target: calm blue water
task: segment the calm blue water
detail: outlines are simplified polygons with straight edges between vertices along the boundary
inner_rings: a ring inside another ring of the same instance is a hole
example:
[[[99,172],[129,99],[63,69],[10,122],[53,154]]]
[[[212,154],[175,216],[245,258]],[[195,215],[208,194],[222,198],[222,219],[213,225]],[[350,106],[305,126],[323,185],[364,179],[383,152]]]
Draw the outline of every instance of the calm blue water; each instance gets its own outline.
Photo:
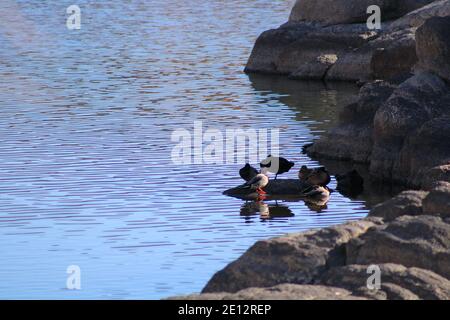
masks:
[[[241,183],[237,174],[240,164],[175,166],[169,157],[174,146],[170,138],[173,130],[181,128],[192,130],[194,120],[202,120],[205,128],[279,128],[281,153],[298,164],[286,177],[295,177],[300,164],[319,165],[300,153],[300,147],[315,138],[334,122],[339,107],[357,90],[352,86],[325,87],[321,84],[293,82],[274,77],[248,76],[241,72],[255,40],[262,31],[286,21],[293,1],[257,0],[187,0],[75,1],[81,8],[81,30],[67,30],[65,9],[74,1],[23,1],[1,0],[0,8],[0,298],[38,299],[152,299],[199,291],[214,273],[236,258],[258,239],[329,225],[367,215],[367,205],[363,199],[351,200],[335,193],[325,209],[313,211],[302,202],[270,202],[262,209],[254,204],[223,196],[221,191]],[[81,269],[81,290],[66,290],[66,267],[77,264]],[[268,206],[274,215],[269,219],[261,218],[259,212]]]

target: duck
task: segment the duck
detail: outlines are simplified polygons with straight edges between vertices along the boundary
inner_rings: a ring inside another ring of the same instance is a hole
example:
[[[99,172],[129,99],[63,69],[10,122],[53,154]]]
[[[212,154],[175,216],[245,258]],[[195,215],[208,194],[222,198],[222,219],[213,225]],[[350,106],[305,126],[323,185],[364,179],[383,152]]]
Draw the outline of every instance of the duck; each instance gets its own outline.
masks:
[[[252,190],[257,190],[255,191],[260,195],[264,195],[267,193],[262,189],[267,186],[269,182],[269,178],[268,177],[265,173],[261,172],[248,181],[242,186],[245,188],[249,188]]]
[[[326,186],[330,183],[331,179],[331,177],[329,173],[326,169],[327,168],[323,167],[315,168],[311,169],[304,165],[299,171],[298,176],[301,181],[307,183],[311,185]]]
[[[309,169],[306,165],[302,165],[302,166],[299,171],[298,174],[299,179],[303,182],[306,182],[309,176],[313,171],[313,169]]]
[[[244,167],[239,170],[239,174],[240,176],[243,180],[248,181],[255,177],[258,173],[259,173],[257,169],[253,167],[248,163],[246,163]]]
[[[330,189],[326,186],[314,185],[307,188],[302,191],[302,196],[305,197],[306,201],[317,202],[317,201],[326,203],[329,199],[330,195]]]
[[[285,158],[281,157],[275,157],[271,155],[270,154],[267,158],[262,161],[261,160],[260,166],[261,168],[265,168],[270,172],[275,174],[275,179],[276,181],[278,175],[281,174],[286,173],[296,164],[293,162],[289,161]],[[274,164],[274,167],[272,167],[272,164]]]

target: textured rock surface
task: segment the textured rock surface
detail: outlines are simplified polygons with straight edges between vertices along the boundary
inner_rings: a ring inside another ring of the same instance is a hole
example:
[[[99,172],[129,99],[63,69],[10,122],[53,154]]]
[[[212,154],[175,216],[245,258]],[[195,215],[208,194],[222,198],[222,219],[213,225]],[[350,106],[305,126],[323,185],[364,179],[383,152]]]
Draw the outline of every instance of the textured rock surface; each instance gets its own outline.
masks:
[[[321,283],[332,286],[337,285],[350,291],[355,295],[369,297],[377,299],[402,300],[411,300],[424,299],[433,300],[437,299],[446,300],[450,299],[450,281],[443,277],[431,271],[418,268],[406,268],[405,266],[396,264],[378,264],[381,272],[380,290],[375,291],[367,289],[368,265],[350,265],[342,267],[332,268],[323,275],[321,279]]]
[[[368,19],[367,8],[372,5],[378,5],[383,13],[382,20],[397,18],[407,13],[423,6],[431,2],[432,0],[360,0],[356,1],[352,0],[298,0],[292,10],[289,20],[294,22],[305,21],[321,22],[327,24],[339,24],[364,22]]]
[[[282,237],[267,240],[259,241],[237,260],[215,274],[203,290],[203,292],[234,292],[251,287],[267,287],[285,283],[307,284],[330,266],[343,265],[345,261],[345,256],[342,245],[376,224],[371,221],[359,221],[338,226],[297,234],[293,234]]]
[[[423,201],[423,212],[426,214],[436,214],[442,217],[450,217],[450,183],[444,181],[440,181],[435,183],[428,195]]]
[[[307,153],[315,157],[327,157],[337,159],[351,160],[370,164],[370,171],[373,176],[382,180],[393,181],[415,187],[427,188],[435,180],[445,180],[450,181],[450,144],[448,140],[450,133],[450,85],[438,76],[428,72],[421,72],[408,79],[399,85],[391,84],[387,82],[376,82],[365,85],[361,89],[358,101],[344,108],[338,125],[327,132],[311,147],[307,148]]]
[[[277,29],[264,32],[257,40],[246,67],[246,72],[258,72],[284,74],[296,79],[313,79],[363,81],[374,79],[396,79],[407,76],[417,62],[415,34],[417,27],[421,26],[426,19],[435,16],[450,15],[450,0],[441,1],[421,0],[362,0],[358,1],[350,0],[298,0],[294,6],[288,23]],[[369,16],[366,12],[369,5],[380,5],[383,20],[399,19],[383,23],[382,30],[367,30],[366,21]]]
[[[395,30],[408,28],[415,27],[415,28],[419,27],[428,19],[432,17],[442,17],[450,15],[450,0],[442,0],[438,1],[434,1],[427,5],[411,12],[400,18],[396,20],[389,26],[390,30]]]
[[[450,81],[450,16],[446,17],[433,17],[427,20],[417,31],[416,38],[417,36],[417,44],[416,48],[419,61],[418,68],[436,73],[438,75],[446,80]]]
[[[364,264],[395,263],[410,267],[416,267],[430,270],[446,278],[450,278],[450,225],[449,221],[436,216],[423,215],[415,217],[409,216],[403,216],[387,224],[373,228],[363,235],[350,241],[346,247],[347,251],[347,264]]]
[[[428,196],[428,192],[424,191],[405,191],[391,199],[374,207],[370,212],[369,216],[380,217],[386,222],[391,221],[401,216],[405,215],[409,215],[414,216],[423,214],[422,205],[424,199]]]
[[[196,294],[185,296],[170,298],[173,300],[253,300],[364,300],[364,298],[352,295],[350,291],[340,288],[336,288],[328,286],[312,285],[283,284],[268,288],[250,288],[239,291],[235,293],[230,293],[222,292],[216,293]]]

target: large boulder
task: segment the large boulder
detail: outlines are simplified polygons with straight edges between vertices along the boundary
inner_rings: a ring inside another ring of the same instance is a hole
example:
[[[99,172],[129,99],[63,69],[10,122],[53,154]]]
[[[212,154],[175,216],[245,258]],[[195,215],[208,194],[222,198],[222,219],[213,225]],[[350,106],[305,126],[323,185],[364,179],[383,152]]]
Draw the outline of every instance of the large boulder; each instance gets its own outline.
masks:
[[[428,192],[424,191],[419,191],[409,190],[402,192],[398,195],[387,201],[377,205],[370,211],[369,216],[380,217],[386,222],[394,220],[399,217],[405,215],[415,216],[423,214],[422,205],[424,199],[428,196]]]
[[[375,48],[371,56],[370,62],[370,76],[374,79],[385,79],[398,81],[402,79],[406,79],[412,75],[412,70],[417,61],[416,49],[415,32],[415,28],[406,28],[401,30],[385,33],[378,38],[371,42],[371,46]]]
[[[433,1],[427,5],[411,12],[400,18],[392,22],[389,26],[389,30],[395,30],[411,28],[417,28],[421,26],[426,20],[432,17],[441,17],[450,16],[450,0],[440,0],[438,1]]]
[[[417,54],[419,59],[418,68],[436,73],[438,75],[446,80],[450,81],[450,16],[445,17],[434,17],[429,19],[417,30],[416,35],[417,44],[416,47]]]
[[[284,283],[308,284],[328,268],[333,266],[344,265],[345,261],[345,253],[342,246],[351,239],[359,236],[375,225],[376,221],[365,221],[352,222],[333,227],[299,233],[271,239],[259,241],[237,260],[215,274],[203,290],[203,293],[220,292],[236,292],[243,289],[253,287],[268,287]]]
[[[426,198],[424,199],[423,204],[423,210],[425,214],[437,214],[443,217],[450,217],[450,182],[440,181],[435,183],[433,187]]]
[[[404,154],[411,155],[406,151],[402,156],[401,152],[407,138],[418,130],[423,125],[438,115],[447,112],[447,107],[441,100],[448,94],[450,89],[442,79],[430,73],[421,73],[409,79],[396,88],[393,93],[389,98],[377,111],[374,118],[374,133],[373,131],[374,145],[370,160],[370,171],[380,179],[393,180],[403,183],[412,183],[415,177],[411,177],[415,168],[411,162],[411,158]],[[423,151],[416,148],[410,152],[417,153]],[[410,138],[409,143],[415,143]],[[434,154],[428,154],[429,158]]]
[[[297,0],[292,10],[289,21],[294,22],[300,22],[304,21],[311,22],[320,22],[328,25],[366,22],[369,16],[367,12],[368,7],[372,5],[376,5],[380,7],[381,11],[381,18],[384,20],[396,18],[400,17],[407,13],[423,6],[433,1],[431,0],[360,0],[356,1],[352,0]]]
[[[337,288],[329,286],[313,285],[282,284],[273,287],[265,288],[249,288],[241,290],[235,293],[228,293],[224,292],[214,293],[195,294],[186,296],[176,297],[169,298],[172,300],[364,300],[364,298],[352,295],[350,291],[341,288]]]
[[[367,272],[369,265],[349,265],[330,269],[323,275],[320,282],[325,285],[334,286],[347,289],[357,296],[364,296],[377,299],[402,300],[416,300],[420,299],[433,300],[446,300],[450,299],[450,281],[447,279],[431,271],[413,267],[409,268],[402,265],[389,263],[376,265],[380,268],[380,280],[381,289],[367,289],[367,279],[371,275]]]
[[[424,215],[420,216],[402,216],[387,224],[377,226],[368,231],[360,237],[352,240],[346,245],[347,259],[347,264],[362,264],[364,265],[386,263],[394,263],[403,265],[407,267],[415,267],[430,270],[446,278],[450,278],[450,221],[437,216]]]
[[[377,36],[379,32],[368,31],[365,25],[346,25],[325,27],[304,23],[298,24],[287,24],[277,29],[266,31],[258,37],[245,69],[249,73],[253,72],[283,74],[299,79],[325,79],[330,68],[349,52],[360,47]],[[358,79],[363,76],[361,72],[367,72],[361,68],[353,71],[349,70],[342,77],[352,77]]]

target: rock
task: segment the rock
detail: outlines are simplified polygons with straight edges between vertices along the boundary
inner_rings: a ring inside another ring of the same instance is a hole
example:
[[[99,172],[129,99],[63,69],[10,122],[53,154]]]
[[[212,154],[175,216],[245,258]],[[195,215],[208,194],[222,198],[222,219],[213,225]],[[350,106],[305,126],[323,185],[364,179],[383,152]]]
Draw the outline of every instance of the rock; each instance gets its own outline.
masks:
[[[437,113],[442,112],[442,116],[433,119],[426,122],[415,131],[407,137],[399,155],[398,162],[394,165],[393,174],[394,179],[398,180],[410,185],[425,188],[429,185],[430,178],[429,174],[437,175],[440,172],[429,168],[442,167],[450,164],[450,145],[447,140],[450,135],[450,116],[445,114],[446,111],[439,111],[440,107],[436,107],[433,111]],[[437,176],[434,181],[439,180],[443,180],[450,181],[448,172],[443,174],[441,171],[441,176]],[[447,104],[442,103],[440,106],[446,108]]]
[[[378,299],[401,300],[415,300],[419,299],[434,300],[448,300],[450,297],[450,281],[447,279],[431,271],[413,267],[409,268],[402,265],[389,263],[387,264],[378,264],[381,272],[381,288],[378,290],[371,290],[367,288],[367,282],[368,278],[371,274],[367,272],[369,265],[350,265],[329,269],[322,277],[319,283],[344,288],[350,291],[355,295]]]
[[[435,181],[450,181],[450,164],[446,164],[448,165],[442,165],[436,166],[427,170],[424,175],[423,179],[421,183],[423,187],[423,188],[427,190],[431,188]]]
[[[417,61],[416,49],[415,32],[415,28],[411,28],[384,34],[379,38],[373,41],[372,46],[376,47],[373,53],[370,61],[371,77],[375,79],[393,79],[400,78],[405,79],[410,77],[413,68]]]
[[[445,17],[433,17],[429,19],[417,30],[416,35],[417,42],[416,49],[419,60],[418,67],[419,69],[433,72],[446,80],[450,81],[450,16]]]
[[[309,186],[298,179],[279,179],[275,180],[270,180],[268,185],[264,189],[268,196],[275,196],[300,195],[305,188]],[[222,193],[225,195],[241,198],[245,197],[248,199],[257,197],[255,190],[247,189],[237,186],[239,187],[232,188],[225,191]]]
[[[443,217],[450,217],[450,182],[440,181],[436,183],[423,202],[423,210],[425,214],[437,214]]]
[[[398,1],[388,0],[323,0],[319,1],[315,0],[297,0],[292,10],[289,20],[291,22],[316,22],[323,23],[328,25],[366,22],[369,16],[367,12],[368,7],[372,5],[376,5],[380,7],[382,13],[381,18],[384,20],[400,17],[407,13],[423,6],[433,0],[404,0]]]
[[[360,91],[357,103],[351,104],[344,108],[339,117],[339,125],[331,129],[327,132],[311,146],[307,148],[306,152],[310,155],[315,156],[322,156],[336,159],[367,163],[369,160],[373,146],[373,118],[380,105],[390,97],[396,87],[388,82],[381,81],[377,81],[363,86]]]
[[[411,191],[403,191],[398,195],[387,201],[377,205],[370,211],[369,216],[377,217],[381,217],[386,222],[394,220],[399,217],[406,215],[415,216],[423,214],[422,205],[423,200],[428,196],[428,192],[424,191]]]
[[[335,64],[339,57],[335,54],[321,54],[310,62],[311,63],[301,65],[300,67],[289,75],[289,78],[293,79],[302,80],[324,80],[330,67]]]
[[[400,154],[407,138],[411,135],[426,122],[430,120],[437,115],[445,112],[446,106],[442,102],[443,97],[448,94],[450,89],[442,79],[430,73],[421,73],[409,79],[397,87],[389,98],[377,111],[374,118],[374,129],[373,133],[374,143],[370,159],[370,171],[375,175],[381,179],[392,180],[402,183],[410,183],[416,179],[410,175],[416,174],[415,169],[410,157],[410,153],[405,151],[403,156]],[[419,151],[416,147],[412,152],[416,155]],[[409,143],[415,144],[410,138]],[[436,162],[433,166],[438,165]],[[432,157],[432,154],[427,155]]]
[[[450,225],[449,221],[436,216],[423,215],[421,216],[402,216],[387,224],[374,227],[358,238],[350,240],[346,247],[347,257],[347,264],[360,264],[364,265],[386,263],[394,263],[403,265],[407,267],[416,267],[429,270],[450,279]]]
[[[343,265],[345,261],[345,254],[342,246],[353,238],[357,237],[379,222],[378,220],[363,220],[365,221],[351,222],[338,226],[296,234],[292,234],[282,237],[259,241],[238,259],[214,275],[203,290],[203,293],[220,292],[236,292],[243,289],[253,287],[268,287],[284,283],[307,284],[311,283],[313,279],[332,266]]]
[[[287,50],[288,47],[296,41],[307,35],[307,33],[313,29],[313,26],[308,24],[299,24],[294,26],[289,25],[263,32],[258,38],[253,49],[246,66],[245,72],[277,73],[279,73],[277,65],[280,55]]]
[[[450,16],[450,0],[441,0],[439,1],[433,1],[425,6],[415,10],[396,20],[389,26],[389,31],[395,30],[411,28],[412,27],[417,28],[421,26],[426,20],[432,17],[439,17]]]
[[[254,72],[284,74],[297,79],[324,79],[329,69],[337,62],[350,50],[357,48],[377,36],[377,32],[368,31],[365,25],[348,25],[324,27],[307,23],[299,24],[287,24],[277,29],[264,32],[257,40],[249,59],[245,69],[246,72]]]
[[[186,296],[169,298],[172,300],[364,300],[365,298],[352,295],[348,290],[327,286],[311,285],[282,284],[268,288],[249,288],[233,293],[227,293],[223,292],[219,293],[213,293],[197,294]]]

